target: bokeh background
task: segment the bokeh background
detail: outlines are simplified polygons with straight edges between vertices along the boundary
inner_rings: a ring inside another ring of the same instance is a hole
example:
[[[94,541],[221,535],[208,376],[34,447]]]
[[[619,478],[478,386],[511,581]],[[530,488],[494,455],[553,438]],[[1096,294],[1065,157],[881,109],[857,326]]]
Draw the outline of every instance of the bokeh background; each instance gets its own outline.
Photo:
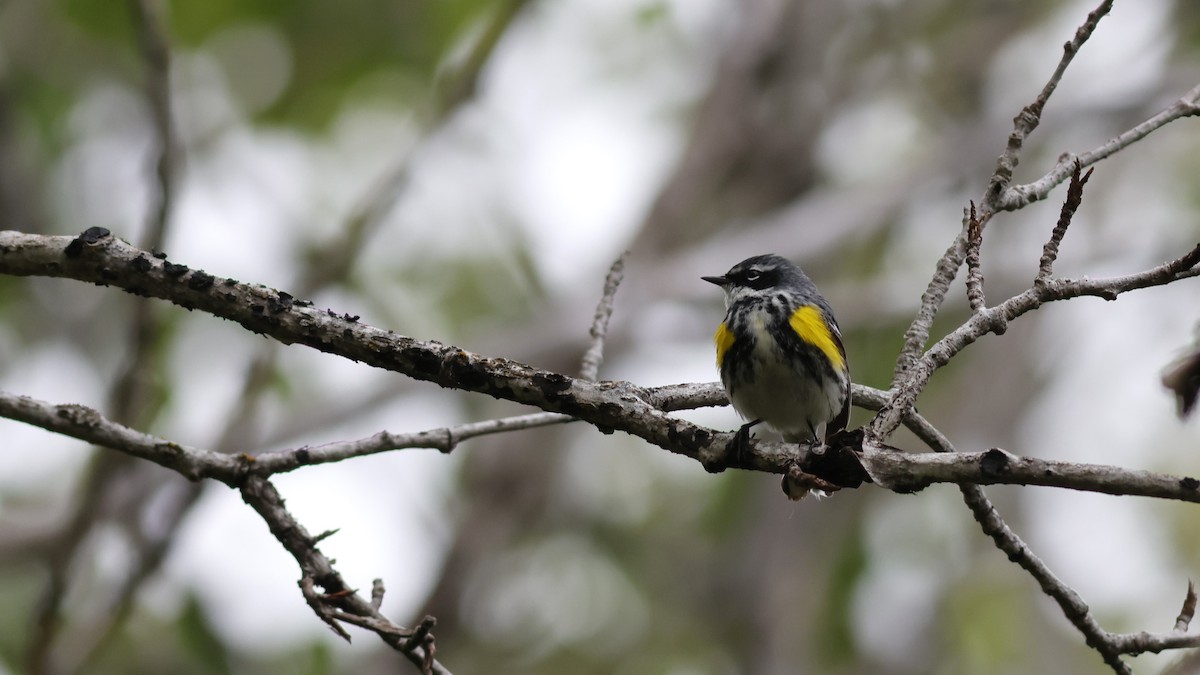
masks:
[[[802,264],[837,308],[856,381],[886,388],[899,345],[937,258],[959,230],[962,207],[981,195],[1016,113],[1038,92],[1091,3],[1059,1],[579,0],[179,0],[151,2],[0,0],[0,228],[66,235],[97,225],[211,272],[281,288],[379,327],[566,372],[576,371],[607,266],[629,249],[601,376],[649,385],[716,379],[709,336],[722,312],[720,292],[699,280],[753,254],[778,251]],[[979,532],[952,485],[901,496],[870,488],[794,505],[783,498],[776,477],[734,471],[719,475],[631,438],[571,425],[464,442],[450,457],[419,449],[301,470],[277,479],[290,508],[311,532],[341,528],[320,546],[359,589],[386,580],[385,612],[402,624],[435,614],[438,657],[456,673],[1102,673],[1101,663],[1038,588]],[[410,668],[366,632],[341,644],[303,603],[295,564],[236,494],[4,419],[0,423],[0,673],[394,673]],[[78,402],[175,441],[238,453],[515,415],[524,408],[407,380],[299,347],[280,347],[213,317],[65,280],[0,278],[0,387],[55,402]],[[960,447],[1200,474],[1197,427],[1178,421],[1158,374],[1191,339],[1200,310],[1194,281],[1102,301],[1088,298],[1048,307],[973,346],[935,377],[919,408]],[[1086,599],[1108,630],[1170,629],[1189,577],[1200,575],[1200,528],[1194,506],[1036,488],[995,488],[988,491],[1020,536]],[[1018,181],[1036,179],[1065,151],[1084,152],[1151,115],[1200,82],[1200,6],[1186,0],[1120,1],[1069,70],[1023,156]],[[1200,127],[1183,119],[1098,166],[1056,269],[1072,276],[1132,273],[1178,255],[1197,242]],[[1062,189],[1046,201],[995,219],[988,230],[982,261],[992,302],[1027,287],[1058,211]],[[175,160],[161,189],[154,84],[168,73]],[[934,327],[941,336],[966,315],[960,284]],[[730,409],[692,411],[686,417],[727,430],[738,423]],[[1158,672],[1172,657],[1135,658],[1137,672]]]

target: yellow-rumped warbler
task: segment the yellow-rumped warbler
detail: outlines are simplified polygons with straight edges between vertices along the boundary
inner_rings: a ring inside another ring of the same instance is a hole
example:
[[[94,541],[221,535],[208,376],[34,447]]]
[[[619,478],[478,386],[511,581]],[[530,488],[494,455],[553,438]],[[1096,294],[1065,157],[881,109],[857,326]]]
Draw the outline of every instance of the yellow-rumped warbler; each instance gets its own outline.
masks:
[[[807,275],[797,265],[777,255],[762,255],[745,259],[722,276],[706,276],[701,279],[720,286],[725,294],[727,314],[714,335],[721,380],[733,406],[748,422],[740,428],[735,445],[739,452],[747,446],[750,428],[761,421],[780,433],[787,442],[823,441],[826,435],[847,427],[850,407],[850,379],[847,359],[839,329],[830,306]]]

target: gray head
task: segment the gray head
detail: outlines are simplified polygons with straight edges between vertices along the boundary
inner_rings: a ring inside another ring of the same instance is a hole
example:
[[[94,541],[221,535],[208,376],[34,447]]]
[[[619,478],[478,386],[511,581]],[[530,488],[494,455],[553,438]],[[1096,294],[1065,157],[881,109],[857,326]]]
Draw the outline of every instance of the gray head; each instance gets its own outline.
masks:
[[[725,293],[727,307],[745,298],[769,296],[781,289],[789,288],[798,291],[804,291],[811,295],[816,295],[815,286],[799,267],[790,261],[778,255],[769,254],[750,257],[735,265],[722,276],[705,276],[701,278],[722,288]]]

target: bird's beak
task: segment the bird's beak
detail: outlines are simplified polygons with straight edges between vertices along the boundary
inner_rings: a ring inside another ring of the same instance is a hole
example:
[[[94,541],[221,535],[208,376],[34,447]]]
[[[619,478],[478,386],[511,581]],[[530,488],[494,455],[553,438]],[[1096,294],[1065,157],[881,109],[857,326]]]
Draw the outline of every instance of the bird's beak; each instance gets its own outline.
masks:
[[[701,279],[708,282],[722,287],[728,284],[729,280],[724,276],[702,276]]]

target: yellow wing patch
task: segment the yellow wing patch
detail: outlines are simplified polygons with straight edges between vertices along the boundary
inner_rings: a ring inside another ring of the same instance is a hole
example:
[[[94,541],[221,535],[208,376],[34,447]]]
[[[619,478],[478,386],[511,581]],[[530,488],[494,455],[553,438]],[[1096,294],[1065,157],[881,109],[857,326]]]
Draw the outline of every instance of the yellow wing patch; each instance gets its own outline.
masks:
[[[724,322],[719,324],[714,336],[714,341],[716,345],[717,355],[717,363],[718,369],[722,367],[725,355],[734,343],[735,339],[734,334],[729,330]]]
[[[845,369],[845,358],[838,346],[836,339],[825,323],[822,312],[818,307],[811,305],[804,305],[797,309],[792,315],[789,321],[792,328],[802,340],[818,348],[832,363],[838,370]],[[719,328],[718,333],[718,340],[721,333]]]

